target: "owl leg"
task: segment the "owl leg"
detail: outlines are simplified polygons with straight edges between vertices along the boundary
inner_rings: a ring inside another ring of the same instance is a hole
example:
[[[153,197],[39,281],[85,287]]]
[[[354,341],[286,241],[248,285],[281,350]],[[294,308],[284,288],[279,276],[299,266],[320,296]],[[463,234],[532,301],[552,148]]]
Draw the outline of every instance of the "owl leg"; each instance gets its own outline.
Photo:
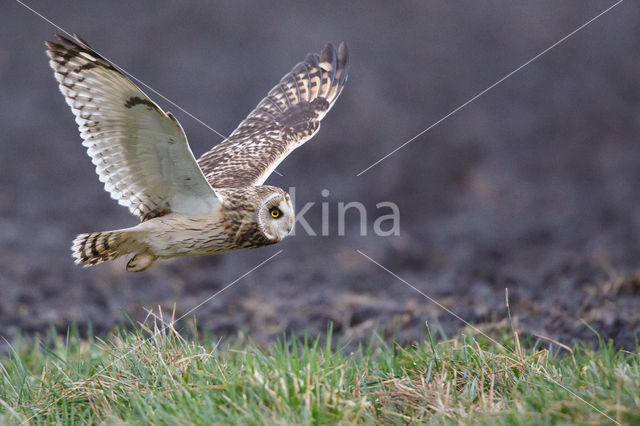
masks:
[[[157,257],[147,252],[141,252],[143,253],[138,253],[129,260],[126,267],[127,271],[132,272],[138,272],[143,271],[149,268],[153,264]]]

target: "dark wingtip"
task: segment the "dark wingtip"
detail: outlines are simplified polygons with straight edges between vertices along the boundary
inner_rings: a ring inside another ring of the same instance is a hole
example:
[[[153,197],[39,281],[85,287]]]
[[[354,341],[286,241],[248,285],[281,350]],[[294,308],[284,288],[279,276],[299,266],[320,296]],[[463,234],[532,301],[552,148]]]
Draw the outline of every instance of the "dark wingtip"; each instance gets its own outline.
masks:
[[[58,33],[59,34],[55,34],[56,37],[60,42],[67,43],[75,44],[76,43],[66,36]]]
[[[320,64],[325,63],[330,65],[328,69],[331,74],[331,80],[337,71],[337,52],[334,45],[331,43],[327,43],[323,48],[320,55]]]
[[[44,42],[47,47],[51,49],[60,48],[64,48],[64,46],[63,45],[68,43],[68,39],[62,35],[58,33],[54,34],[55,41],[47,40]]]
[[[54,45],[61,46],[65,48],[75,48],[83,50],[87,50],[91,51],[93,50],[88,43],[81,38],[77,33],[73,33],[71,37],[61,34],[55,34],[55,36],[58,40],[59,43],[53,42],[44,42],[47,43],[51,43]]]
[[[53,41],[46,40],[44,43],[46,47],[46,52],[47,56],[51,59],[55,59],[55,57],[59,55],[64,53],[67,49],[63,40]]]
[[[340,75],[340,84],[343,85],[346,81],[348,76],[349,66],[349,51],[346,42],[342,41],[339,45],[338,50],[338,68],[341,70]]]
[[[96,52],[81,36],[76,33],[73,33],[72,37],[67,37],[66,35],[56,34],[55,35],[58,40],[57,42],[45,41],[45,44],[52,53],[48,55],[53,59],[52,55],[55,53],[61,56],[70,55],[76,55],[80,52],[88,53],[95,58],[104,62],[101,66],[106,67],[115,71],[120,72],[116,67],[112,65],[109,61]]]
[[[349,64],[349,51],[346,42],[342,41],[339,45],[338,50],[338,61],[340,68],[347,68]]]
[[[319,62],[319,58],[318,54],[314,53],[308,53],[305,58],[305,62],[306,62],[314,66],[317,66]]]
[[[328,42],[330,43],[326,43],[321,51],[320,56],[320,62],[325,62],[332,63],[335,59],[336,55],[336,51],[335,47],[332,43]]]
[[[78,43],[82,44],[84,48],[90,49],[92,50],[91,46],[78,34],[77,33],[73,33],[73,37],[75,38]]]

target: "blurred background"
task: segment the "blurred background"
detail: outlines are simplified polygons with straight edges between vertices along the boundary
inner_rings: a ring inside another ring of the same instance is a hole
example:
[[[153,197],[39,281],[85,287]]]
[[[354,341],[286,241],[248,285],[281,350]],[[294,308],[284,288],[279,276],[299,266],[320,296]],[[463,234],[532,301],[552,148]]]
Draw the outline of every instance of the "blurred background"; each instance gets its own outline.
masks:
[[[0,129],[0,335],[10,341],[17,335],[57,329],[63,333],[71,323],[103,334],[118,324],[143,320],[150,309],[182,315],[277,252],[283,252],[188,315],[204,329],[221,336],[245,332],[262,344],[287,332],[323,334],[331,321],[341,342],[358,342],[377,330],[407,343],[425,337],[425,320],[432,330],[452,334],[465,325],[355,250],[359,250],[468,321],[485,328],[506,318],[504,288],[509,288],[511,312],[523,333],[544,335],[565,342],[596,338],[581,319],[618,345],[632,346],[640,325],[640,78],[640,5],[626,1],[360,177],[358,173],[611,5],[612,1],[521,2],[502,1],[326,2],[68,2],[27,1],[28,5],[69,32],[78,32],[98,51],[223,134],[229,134],[267,91],[309,51],[319,51],[325,42],[347,40],[352,55],[349,82],[315,138],[286,159],[266,183],[286,188],[295,186],[298,210],[308,202],[317,203],[304,217],[318,231],[321,227],[321,202],[330,203],[330,237],[312,237],[301,231],[276,246],[206,257],[167,260],[140,274],[124,272],[125,260],[84,269],[73,265],[68,246],[77,233],[128,227],[137,221],[105,193],[84,150],[72,115],[59,92],[42,44],[60,31],[18,3],[6,0],[0,14]],[[356,213],[348,217],[346,236],[337,236],[337,202],[361,201],[368,207],[370,231],[380,202],[392,201],[401,209],[400,237],[361,236]],[[219,142],[220,137],[155,95],[150,96],[175,114],[183,125],[197,157]]]

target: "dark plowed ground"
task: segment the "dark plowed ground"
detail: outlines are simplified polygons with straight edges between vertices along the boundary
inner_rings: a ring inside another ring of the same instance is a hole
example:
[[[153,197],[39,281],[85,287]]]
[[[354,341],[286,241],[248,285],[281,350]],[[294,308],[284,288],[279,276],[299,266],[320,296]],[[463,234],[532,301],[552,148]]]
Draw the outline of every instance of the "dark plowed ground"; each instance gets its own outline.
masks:
[[[426,322],[450,335],[465,325],[424,296],[433,298],[465,320],[483,326],[506,319],[505,288],[509,288],[511,312],[523,333],[536,333],[568,343],[576,339],[596,339],[584,322],[618,344],[633,348],[640,324],[640,40],[640,8],[635,2],[625,2],[366,173],[356,174],[609,6],[613,2],[416,2],[411,7],[384,2],[314,2],[305,7],[297,3],[200,5],[166,2],[149,9],[149,4],[67,2],[63,5],[32,1],[31,5],[67,30],[79,33],[102,53],[226,135],[293,64],[328,41],[348,40],[352,55],[352,68],[346,89],[314,140],[287,159],[268,183],[286,188],[295,186],[298,210],[307,202],[317,202],[305,217],[318,233],[321,228],[321,202],[328,203],[330,236],[310,237],[302,230],[275,247],[208,257],[163,261],[146,273],[124,273],[124,261],[83,270],[72,264],[68,245],[76,233],[132,226],[136,221],[103,192],[47,64],[43,43],[57,30],[16,3],[4,3],[0,17],[0,130],[0,335],[8,339],[49,329],[65,330],[72,323],[104,333],[127,319],[142,320],[149,309],[175,310],[179,317],[220,291],[187,317],[216,334],[234,334],[241,330],[260,342],[269,342],[286,331],[322,333],[330,320],[342,341],[368,339],[375,328],[407,342],[424,336]],[[157,100],[180,118],[197,156],[219,141],[219,137],[162,100]],[[373,220],[389,211],[375,209],[380,201],[395,201],[401,210],[401,236],[373,236]],[[337,204],[341,201],[362,201],[368,208],[368,236],[360,236],[355,211],[348,216],[346,236],[338,236]],[[284,252],[231,286],[224,288],[279,250]],[[394,273],[399,279],[367,259],[364,254]]]

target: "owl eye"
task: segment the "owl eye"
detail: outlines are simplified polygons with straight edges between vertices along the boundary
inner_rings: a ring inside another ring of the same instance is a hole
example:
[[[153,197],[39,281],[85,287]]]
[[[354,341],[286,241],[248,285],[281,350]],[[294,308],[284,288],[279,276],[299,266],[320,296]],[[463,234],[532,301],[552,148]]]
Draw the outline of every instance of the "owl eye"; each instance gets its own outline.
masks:
[[[279,208],[275,207],[269,210],[270,214],[272,217],[277,219],[278,218],[281,216],[281,212]]]

